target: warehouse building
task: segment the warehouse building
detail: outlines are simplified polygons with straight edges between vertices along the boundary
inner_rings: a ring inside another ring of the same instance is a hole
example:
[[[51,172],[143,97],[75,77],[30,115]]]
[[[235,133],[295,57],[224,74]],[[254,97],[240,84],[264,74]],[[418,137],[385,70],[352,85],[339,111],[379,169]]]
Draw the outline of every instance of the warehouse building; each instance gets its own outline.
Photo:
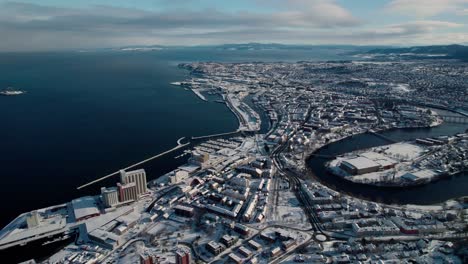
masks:
[[[377,171],[380,169],[381,165],[378,163],[365,157],[355,157],[357,158],[347,159],[342,161],[340,165],[340,168],[349,173],[353,175],[358,175]]]

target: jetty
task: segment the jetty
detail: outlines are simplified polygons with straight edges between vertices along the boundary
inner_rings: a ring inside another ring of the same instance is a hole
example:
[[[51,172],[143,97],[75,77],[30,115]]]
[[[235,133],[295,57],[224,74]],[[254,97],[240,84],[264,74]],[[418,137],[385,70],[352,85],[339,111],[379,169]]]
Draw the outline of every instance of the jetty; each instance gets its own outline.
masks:
[[[182,148],[187,146],[191,143],[190,142],[184,143],[182,145],[181,141],[185,138],[183,137],[177,141],[177,146],[168,150],[158,154],[150,157],[144,160],[131,165],[124,168],[121,170],[129,170],[134,168],[147,162],[158,158],[165,155]],[[82,185],[76,188],[79,190],[89,186],[118,174],[121,171],[119,170],[116,171],[111,173],[92,181]]]

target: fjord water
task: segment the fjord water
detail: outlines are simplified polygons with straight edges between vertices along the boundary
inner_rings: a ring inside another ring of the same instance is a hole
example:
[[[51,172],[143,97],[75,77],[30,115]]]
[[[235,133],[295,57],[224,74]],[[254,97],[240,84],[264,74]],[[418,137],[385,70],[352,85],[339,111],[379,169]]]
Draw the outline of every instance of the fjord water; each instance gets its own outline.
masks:
[[[81,195],[98,194],[100,186],[115,185],[116,177],[77,192],[75,187],[175,146],[178,138],[232,131],[237,128],[237,119],[223,104],[201,101],[191,92],[170,84],[170,82],[184,80],[188,73],[176,67],[179,62],[214,61],[283,61],[339,59],[335,52],[321,51],[234,51],[199,49],[181,49],[149,52],[80,52],[0,54],[0,90],[9,86],[28,91],[23,96],[0,97],[0,173],[1,180],[0,203],[0,228],[22,212],[66,202]],[[170,155],[145,165],[149,179],[155,178],[185,161]]]
[[[1,126],[0,136],[1,176],[3,189],[0,193],[1,226],[21,212],[68,201],[80,194],[91,194],[98,191],[94,186],[80,193],[75,190],[77,186],[175,146],[178,138],[230,131],[237,128],[236,120],[228,109],[220,104],[203,102],[191,93],[180,87],[172,86],[170,82],[184,80],[186,72],[149,54],[125,54],[102,53],[98,54],[24,54],[4,55],[0,56],[0,84],[26,90],[26,95],[0,98]]]

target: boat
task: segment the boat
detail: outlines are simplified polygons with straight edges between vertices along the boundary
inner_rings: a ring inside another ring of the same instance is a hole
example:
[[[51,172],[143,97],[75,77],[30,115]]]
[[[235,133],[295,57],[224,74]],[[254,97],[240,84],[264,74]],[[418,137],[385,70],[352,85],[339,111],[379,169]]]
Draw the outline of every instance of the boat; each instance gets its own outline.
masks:
[[[0,90],[0,95],[7,96],[11,96],[20,95],[25,93],[25,91],[18,90],[14,90],[12,87],[8,87],[8,88],[1,91]]]

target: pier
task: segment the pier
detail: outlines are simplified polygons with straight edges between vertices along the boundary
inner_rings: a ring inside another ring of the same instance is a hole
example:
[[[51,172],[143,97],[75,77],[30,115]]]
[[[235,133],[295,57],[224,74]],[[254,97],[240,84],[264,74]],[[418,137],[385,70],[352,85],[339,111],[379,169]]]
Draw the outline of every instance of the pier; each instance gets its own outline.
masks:
[[[191,88],[191,91],[199,98],[203,101],[207,102],[207,100],[203,94],[201,92],[194,88]]]
[[[138,166],[147,162],[155,159],[170,153],[184,147],[188,146],[191,143],[189,142],[182,144],[181,141],[186,137],[181,137],[177,142],[178,145],[175,147],[166,151],[146,159],[137,163],[131,165],[127,167],[123,168],[123,170],[128,170]],[[79,190],[96,183],[111,177],[119,173],[121,171],[119,170],[114,172],[97,179],[85,184],[78,187],[76,188]]]

